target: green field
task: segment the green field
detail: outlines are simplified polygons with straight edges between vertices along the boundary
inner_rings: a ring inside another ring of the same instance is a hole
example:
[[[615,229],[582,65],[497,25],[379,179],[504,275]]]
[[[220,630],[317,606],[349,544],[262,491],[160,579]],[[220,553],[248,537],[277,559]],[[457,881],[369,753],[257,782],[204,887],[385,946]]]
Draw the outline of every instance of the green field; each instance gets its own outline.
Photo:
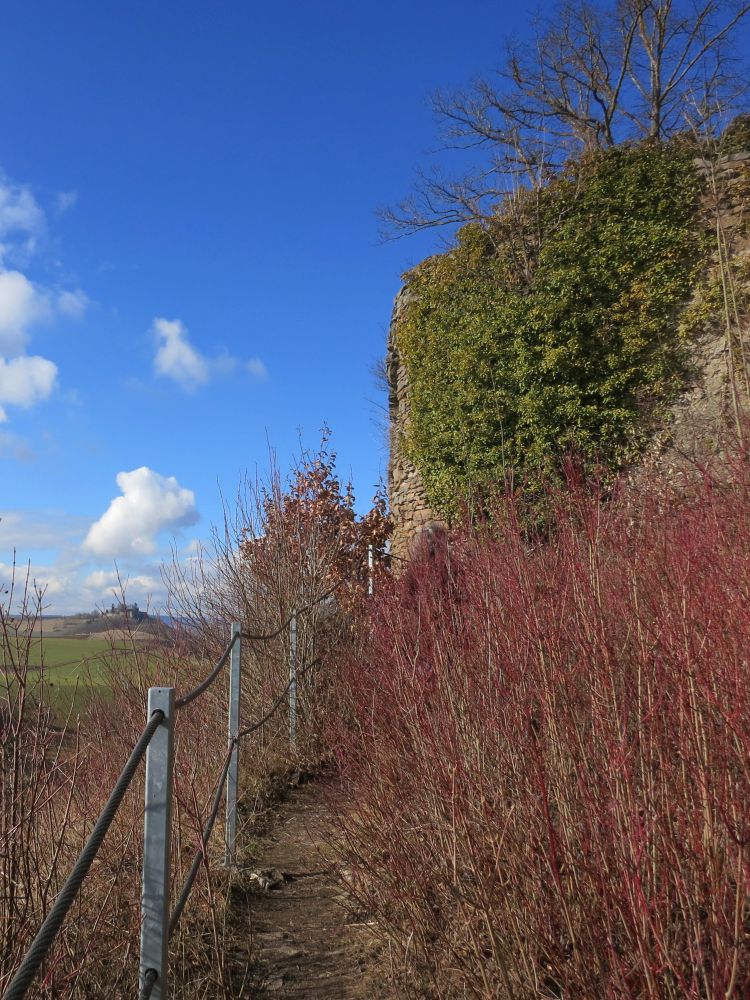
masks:
[[[110,669],[115,662],[124,666],[129,662],[130,654],[125,647],[114,647],[108,639],[83,638],[45,638],[34,640],[30,648],[28,682],[59,716],[67,714],[72,704],[77,711],[82,709],[94,694],[106,692],[110,684]]]
[[[110,653],[112,646],[107,639],[82,638],[44,638],[33,641],[28,662],[30,666],[40,666],[44,663],[45,668],[57,668],[75,664],[101,662],[104,655]]]

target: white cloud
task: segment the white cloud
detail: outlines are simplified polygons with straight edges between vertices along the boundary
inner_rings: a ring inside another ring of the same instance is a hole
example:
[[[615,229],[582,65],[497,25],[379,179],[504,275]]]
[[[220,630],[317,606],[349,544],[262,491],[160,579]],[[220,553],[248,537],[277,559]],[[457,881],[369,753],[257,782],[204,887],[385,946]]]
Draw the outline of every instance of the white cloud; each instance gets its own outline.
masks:
[[[105,597],[110,594],[117,594],[119,599],[120,593],[125,587],[132,598],[132,589],[137,590],[141,597],[147,596],[154,593],[162,588],[161,580],[154,576],[150,576],[146,573],[139,573],[134,576],[120,576],[116,571],[108,572],[102,569],[98,569],[84,578],[83,583],[84,587],[88,587],[97,592],[100,597]]]
[[[20,356],[7,361],[0,356],[0,423],[8,419],[2,404],[9,404],[24,407],[29,407],[49,397],[54,387],[57,376],[57,367],[53,362],[38,356]]]
[[[80,319],[90,303],[83,290],[51,288],[36,284],[22,271],[7,266],[7,258],[26,260],[37,248],[37,242],[46,234],[46,221],[44,213],[28,186],[12,184],[0,172],[0,422],[8,421],[5,405],[29,407],[49,397],[54,388],[58,372],[57,365],[45,358],[26,354],[33,325],[61,316]],[[58,208],[70,207],[75,199],[75,192],[63,192],[58,197]],[[10,440],[6,437],[3,452],[13,451]]]
[[[52,596],[62,593],[74,582],[75,576],[66,570],[51,566],[35,565],[29,566],[20,562],[16,564],[15,569],[13,563],[0,562],[0,587],[8,587],[15,575],[15,583],[19,591],[18,585],[19,581],[25,581],[28,570],[30,585],[29,591],[30,605],[34,607],[34,589],[38,588],[44,591],[43,609],[48,610]]]
[[[78,192],[73,190],[58,192],[56,199],[56,206],[59,213],[62,214],[72,208],[78,202]]]
[[[11,356],[23,353],[28,340],[28,329],[31,324],[48,316],[50,311],[48,300],[43,293],[39,292],[28,278],[17,270],[0,270],[0,355]]]
[[[0,241],[0,291],[0,423],[8,420],[5,405],[29,407],[49,397],[54,388],[58,372],[57,366],[51,360],[26,354],[31,328],[36,324],[62,316],[79,320],[88,308],[89,300],[82,290],[55,289],[35,284],[22,271],[4,266],[3,256],[22,256],[34,249],[36,241],[47,229],[44,213],[27,187],[10,184],[0,174]]]
[[[66,316],[76,319],[82,318],[91,303],[87,295],[80,289],[76,289],[72,291],[66,290],[58,292],[56,298],[56,306],[59,312]]]
[[[0,355],[12,357],[23,353],[29,340],[29,328],[36,323],[53,319],[57,315],[80,320],[91,302],[81,289],[55,291],[34,285],[24,274],[17,270],[3,270],[0,266]]]
[[[58,614],[69,614],[92,611],[109,606],[113,600],[119,602],[123,591],[128,603],[137,602],[142,609],[148,608],[152,613],[156,613],[166,605],[166,593],[157,573],[148,571],[118,576],[117,572],[95,571],[83,577],[80,564],[63,559],[50,564],[32,562],[28,568],[30,583],[44,592],[42,606],[45,613]],[[13,577],[13,563],[0,561],[0,588],[8,587]],[[24,588],[18,586],[19,581],[26,579],[27,565],[19,562],[16,567],[16,592],[19,596]],[[20,596],[14,607],[19,608]]]
[[[24,559],[30,551],[71,549],[75,550],[77,561],[81,559],[79,551],[80,540],[89,523],[86,519],[52,508],[44,508],[32,511],[13,510],[0,507],[0,558],[16,549]]]
[[[10,235],[22,235],[33,240],[44,232],[46,227],[44,213],[28,187],[14,185],[0,176],[0,239]]]
[[[192,390],[216,377],[227,377],[237,370],[240,363],[237,358],[225,352],[209,357],[200,352],[190,341],[187,329],[181,320],[168,320],[164,318],[154,318],[151,329],[156,338],[157,350],[154,361],[154,367],[157,374],[173,379],[186,390]],[[264,364],[260,359],[254,358],[244,363],[243,367],[256,378],[264,378],[268,375]]]
[[[187,330],[180,320],[171,321],[163,318],[154,318],[152,329],[157,339],[158,347],[154,362],[155,370],[159,374],[177,381],[183,388],[192,389],[207,381],[209,377],[209,365],[206,359],[189,343]]]
[[[90,528],[83,544],[84,548],[97,555],[106,557],[141,556],[153,552],[156,547],[156,536],[161,531],[195,524],[199,518],[193,491],[181,487],[175,477],[165,477],[144,466],[129,472],[119,472],[116,479],[122,494],[112,500],[106,512]]]
[[[154,558],[123,559],[120,574],[111,561],[107,569],[92,564],[90,552],[81,549],[81,541],[91,524],[91,520],[56,509],[40,509],[32,511],[9,510],[0,508],[0,591],[9,584],[16,561],[17,594],[23,590],[17,584],[25,579],[28,570],[30,582],[44,589],[44,607],[50,613],[65,614],[91,610],[111,605],[113,598],[119,602],[121,586],[125,586],[127,601],[136,600],[142,608],[160,609],[166,605],[166,591],[160,576],[160,565]]]

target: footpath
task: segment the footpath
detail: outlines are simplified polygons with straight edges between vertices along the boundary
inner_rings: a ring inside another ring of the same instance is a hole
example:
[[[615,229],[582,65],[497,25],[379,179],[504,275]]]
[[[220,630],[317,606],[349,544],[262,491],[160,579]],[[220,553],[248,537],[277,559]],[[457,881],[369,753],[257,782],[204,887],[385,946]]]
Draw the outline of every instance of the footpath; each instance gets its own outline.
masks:
[[[248,898],[248,928],[253,964],[253,986],[248,995],[257,1000],[280,998],[287,1000],[396,1000],[396,994],[386,986],[386,965],[371,936],[370,929],[347,909],[340,887],[325,857],[326,811],[320,800],[320,788],[313,782],[294,787],[276,809],[276,818],[262,842],[258,860],[253,863],[252,881],[258,886]]]

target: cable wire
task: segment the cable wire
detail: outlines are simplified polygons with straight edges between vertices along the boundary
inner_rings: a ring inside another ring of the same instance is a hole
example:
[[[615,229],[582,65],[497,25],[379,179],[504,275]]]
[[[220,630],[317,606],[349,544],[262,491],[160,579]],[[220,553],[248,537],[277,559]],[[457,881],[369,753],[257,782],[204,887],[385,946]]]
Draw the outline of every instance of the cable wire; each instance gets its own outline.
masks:
[[[2,1000],[22,1000],[47,954],[79,890],[100,847],[138,766],[154,733],[164,718],[164,713],[157,709],[152,716],[131,753],[116,784],[74,866],[12,980],[3,995]]]
[[[258,635],[246,632],[241,633],[243,639],[254,641],[267,641],[275,638],[288,627],[294,617],[304,614],[325,600],[338,590],[346,581],[342,579],[327,591],[319,597],[305,606],[292,612],[280,627],[270,634]]]
[[[284,701],[292,685],[313,668],[321,663],[320,657],[318,658],[296,672],[296,676],[290,679],[272,707],[263,718],[240,731],[238,733],[235,739],[238,741],[258,730],[270,720]]]
[[[208,689],[218,676],[226,662],[236,642],[240,638],[240,633],[235,633],[229,643],[228,643],[218,661],[210,673],[201,683],[181,697],[176,699],[174,703],[175,710],[180,709],[193,701]]]
[[[302,608],[291,613],[280,627],[270,634],[255,634],[243,631],[233,635],[216,664],[207,677],[193,689],[176,699],[174,704],[175,710],[179,710],[192,702],[208,689],[219,675],[227,660],[236,641],[240,638],[252,641],[269,641],[277,637],[288,627],[295,616],[305,614],[318,604],[330,597],[345,581],[341,580],[322,595]]]
[[[143,984],[139,992],[139,1000],[149,1000],[154,987],[158,978],[158,972],[154,969],[149,969],[145,972]]]
[[[197,876],[201,862],[205,856],[205,850],[218,814],[234,748],[240,740],[258,730],[270,720],[284,701],[294,680],[303,676],[322,661],[318,658],[297,672],[297,678],[291,678],[268,712],[259,720],[237,733],[229,745],[213,800],[211,813],[201,836],[201,844],[195,853],[189,871],[170,917],[168,936],[170,939],[177,926]]]
[[[157,709],[153,714],[132,751],[78,859],[1,1000],[22,1000],[49,950],[89,870],[154,733],[164,718],[164,713]],[[321,661],[317,659],[295,673],[264,717],[237,733],[229,746],[213,801],[211,813],[202,835],[201,847],[197,851],[175,907],[170,917],[169,936],[175,930],[192,889],[209,838],[217,817],[233,751],[239,740],[257,731],[271,719],[284,701],[292,685]],[[254,641],[265,641],[274,638],[287,628],[295,616],[305,613],[333,594],[345,581],[340,582],[308,605],[292,613],[280,628],[271,634],[262,636],[245,633],[235,633],[211,672],[201,683],[174,702],[175,709],[182,708],[203,694],[218,676],[240,636]],[[138,1000],[148,1000],[158,977],[157,970],[148,969]]]
[[[234,738],[229,747],[214,797],[211,813],[202,834],[200,847],[195,852],[191,866],[171,915],[168,930],[168,938],[170,938],[176,928],[183,910],[191,891],[196,877],[221,804],[222,794],[229,770],[232,755],[238,738]]]

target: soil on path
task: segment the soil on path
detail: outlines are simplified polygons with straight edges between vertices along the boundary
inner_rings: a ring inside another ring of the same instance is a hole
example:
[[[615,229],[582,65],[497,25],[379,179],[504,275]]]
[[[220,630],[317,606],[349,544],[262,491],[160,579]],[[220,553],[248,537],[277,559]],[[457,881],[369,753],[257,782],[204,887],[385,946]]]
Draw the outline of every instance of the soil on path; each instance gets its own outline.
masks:
[[[357,921],[346,907],[341,891],[326,859],[326,811],[320,800],[320,789],[312,782],[293,789],[279,808],[277,819],[263,845],[258,861],[253,866],[263,883],[267,877],[273,886],[252,893],[248,908],[254,972],[253,1000],[280,998],[287,1000],[364,1000],[395,1000],[396,994],[387,987],[384,964],[367,925]]]

